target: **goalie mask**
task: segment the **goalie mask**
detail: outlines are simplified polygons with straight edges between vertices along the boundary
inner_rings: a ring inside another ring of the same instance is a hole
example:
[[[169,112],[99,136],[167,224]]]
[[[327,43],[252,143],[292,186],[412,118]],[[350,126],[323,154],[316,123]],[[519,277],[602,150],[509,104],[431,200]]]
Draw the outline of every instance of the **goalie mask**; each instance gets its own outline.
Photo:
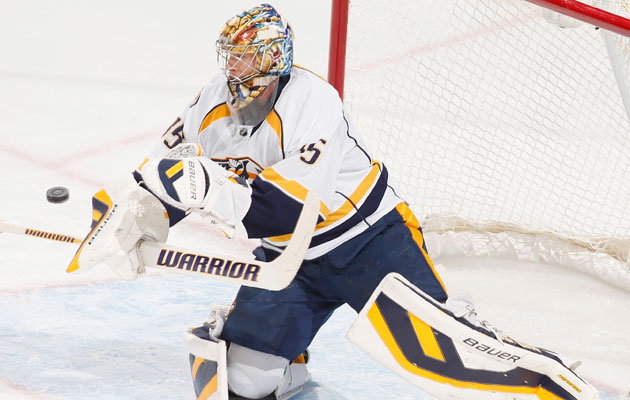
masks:
[[[289,74],[292,66],[293,52],[293,34],[290,26],[270,4],[263,4],[238,14],[227,21],[216,43],[217,55],[219,66],[226,76],[229,92],[228,105],[236,125],[254,126],[261,122],[271,110],[278,87],[278,78]]]

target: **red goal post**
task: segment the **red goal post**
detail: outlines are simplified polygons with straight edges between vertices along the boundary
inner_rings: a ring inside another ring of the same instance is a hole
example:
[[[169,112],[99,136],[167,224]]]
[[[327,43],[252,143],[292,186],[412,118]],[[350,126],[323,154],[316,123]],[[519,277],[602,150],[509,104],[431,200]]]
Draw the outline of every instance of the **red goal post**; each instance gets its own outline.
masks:
[[[431,254],[503,255],[567,265],[592,274],[630,291],[630,136],[630,0],[517,0],[396,0],[333,0],[328,79],[343,97],[346,108],[361,129],[375,157],[386,163],[401,193],[421,219]]]
[[[624,17],[594,6],[582,2],[571,0],[527,0],[527,1],[579,20],[630,38],[630,19]],[[620,1],[619,4],[628,8],[630,4]]]

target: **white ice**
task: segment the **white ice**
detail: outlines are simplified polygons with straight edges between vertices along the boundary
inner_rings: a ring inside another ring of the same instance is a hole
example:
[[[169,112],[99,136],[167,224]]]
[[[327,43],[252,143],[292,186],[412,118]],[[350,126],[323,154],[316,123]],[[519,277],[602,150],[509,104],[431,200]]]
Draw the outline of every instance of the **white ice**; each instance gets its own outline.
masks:
[[[215,71],[214,39],[224,20],[251,2],[112,0],[105,2],[23,0],[1,3],[0,25],[0,221],[83,237],[91,221],[91,194],[137,166],[153,143]],[[64,272],[77,247],[73,245],[5,233],[0,238],[0,399],[189,399],[194,397],[182,335],[187,328],[204,320],[209,303],[232,300],[236,287],[174,274],[154,273],[135,281],[120,281],[109,270],[97,269],[75,276]],[[583,275],[554,266],[484,258],[440,260],[440,270],[452,293],[467,291],[473,296],[483,317],[513,336],[585,362],[579,370],[603,391],[602,399],[627,399],[630,388],[630,294]],[[431,399],[350,345],[344,337],[355,312],[342,307],[324,327],[311,346],[313,379],[302,399]],[[296,61],[325,76],[330,1],[310,2],[282,0],[274,3],[292,21],[296,34]],[[169,240],[175,244],[190,240],[235,249],[247,248],[253,244],[243,240],[229,241],[192,218],[174,229]],[[59,185],[70,188],[70,201],[57,205],[46,202],[45,189]]]

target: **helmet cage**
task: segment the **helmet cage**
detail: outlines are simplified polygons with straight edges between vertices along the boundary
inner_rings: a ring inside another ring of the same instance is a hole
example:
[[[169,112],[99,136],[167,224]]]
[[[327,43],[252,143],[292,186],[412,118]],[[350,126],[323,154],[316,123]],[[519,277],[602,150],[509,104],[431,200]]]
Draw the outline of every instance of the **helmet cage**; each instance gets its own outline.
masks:
[[[269,73],[270,68],[273,63],[273,57],[268,51],[269,45],[262,43],[245,45],[225,43],[225,39],[222,38],[216,41],[217,60],[220,70],[227,76],[228,83],[237,84],[245,82],[257,76],[263,76]]]

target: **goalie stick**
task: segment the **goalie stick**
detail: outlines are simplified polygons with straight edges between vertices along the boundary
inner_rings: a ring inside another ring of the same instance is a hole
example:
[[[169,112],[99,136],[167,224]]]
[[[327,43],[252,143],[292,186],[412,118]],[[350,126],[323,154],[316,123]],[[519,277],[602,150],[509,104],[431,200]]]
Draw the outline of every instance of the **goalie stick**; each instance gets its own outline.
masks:
[[[302,262],[305,254],[310,244],[319,213],[320,202],[316,194],[309,191],[307,195],[300,215],[288,245],[279,257],[270,262],[257,261],[249,254],[228,254],[202,249],[192,249],[169,245],[164,243],[146,241],[139,243],[138,250],[146,267],[176,271],[199,276],[204,276],[212,279],[272,290],[279,290],[284,288],[292,281]],[[0,222],[0,232],[16,233],[69,243],[82,243],[82,240],[66,235],[47,232]]]

